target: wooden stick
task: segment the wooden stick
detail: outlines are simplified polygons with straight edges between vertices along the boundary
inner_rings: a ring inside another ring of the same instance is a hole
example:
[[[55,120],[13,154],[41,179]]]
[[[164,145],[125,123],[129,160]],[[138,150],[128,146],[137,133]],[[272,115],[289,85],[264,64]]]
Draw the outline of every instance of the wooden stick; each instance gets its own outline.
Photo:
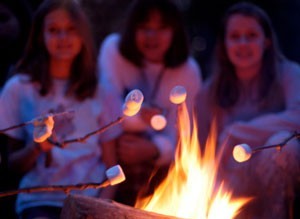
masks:
[[[4,133],[10,130],[11,130],[25,126],[31,124],[33,124],[35,119],[38,119],[38,117],[35,118],[29,121],[23,123],[17,124],[19,125],[14,125],[1,130],[0,129],[0,133]],[[53,114],[53,117],[60,116],[71,113],[75,112],[72,109],[71,111],[67,111]]]
[[[21,193],[28,193],[41,192],[45,192],[62,191],[66,193],[69,193],[70,190],[83,190],[92,188],[93,189],[97,189],[106,187],[110,185],[110,181],[106,180],[101,183],[90,183],[71,185],[64,185],[48,186],[44,186],[32,187],[15,190],[3,192],[0,193],[0,198],[3,197],[15,195]]]
[[[279,147],[280,149],[286,145],[289,141],[295,138],[299,138],[300,137],[300,133],[294,132],[292,135],[287,138],[282,142],[278,144],[264,146],[258,147],[253,149],[252,152],[253,153],[266,149],[274,148],[278,148]]]
[[[72,139],[61,142],[57,142],[52,140],[53,139],[48,139],[48,143],[49,141],[50,143],[60,147],[64,147],[68,144],[78,142],[82,143],[86,141],[87,139],[93,135],[99,134],[104,132],[111,127],[117,124],[122,122],[123,121],[125,117],[124,116],[120,116],[114,121],[96,130],[89,133],[82,137]]]

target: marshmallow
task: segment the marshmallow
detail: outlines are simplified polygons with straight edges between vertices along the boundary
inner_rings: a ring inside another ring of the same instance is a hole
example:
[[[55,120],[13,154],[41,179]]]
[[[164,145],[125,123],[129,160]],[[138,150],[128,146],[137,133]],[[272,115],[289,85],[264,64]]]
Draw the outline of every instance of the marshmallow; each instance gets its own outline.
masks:
[[[126,98],[125,99],[125,104],[128,108],[133,109],[131,108],[136,108],[142,104],[144,98],[143,94],[140,90],[136,89],[133,90],[127,94]]]
[[[52,132],[54,125],[53,115],[52,114],[48,114],[48,115],[34,119],[32,122],[34,126],[33,137],[34,135],[34,141],[38,143],[44,142],[44,141],[52,135]]]
[[[165,128],[165,127],[167,123],[167,121],[165,117],[165,116],[157,114],[158,115],[154,115],[151,119],[150,122],[153,129],[158,130],[163,130],[161,129]]]
[[[125,99],[125,103],[123,105],[123,114],[127,116],[132,116],[138,113],[141,107],[144,97],[141,91],[137,89],[135,89],[128,93]]]
[[[126,178],[122,169],[120,165],[116,165],[106,170],[106,174],[108,181],[109,179],[110,185],[115,185],[120,183],[124,181]]]
[[[169,98],[171,102],[175,104],[179,104],[183,103],[186,99],[187,94],[186,89],[182,86],[176,86],[171,90]]]
[[[240,162],[244,162],[248,160],[249,160],[252,154],[252,150],[249,145],[245,144],[238,144],[240,145],[236,145],[233,150],[233,156],[236,161],[242,163]]]
[[[131,109],[125,105],[123,105],[123,114],[130,117],[136,115],[139,111],[141,109],[141,105],[136,108]]]

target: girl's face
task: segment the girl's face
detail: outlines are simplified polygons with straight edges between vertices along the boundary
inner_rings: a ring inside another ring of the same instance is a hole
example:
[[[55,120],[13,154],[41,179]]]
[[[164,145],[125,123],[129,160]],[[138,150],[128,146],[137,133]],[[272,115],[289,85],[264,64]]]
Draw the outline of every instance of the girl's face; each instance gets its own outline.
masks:
[[[262,58],[268,41],[261,26],[255,18],[238,14],[235,14],[230,17],[228,21],[225,36],[225,46],[229,59],[234,66],[236,70],[245,70],[253,68],[257,68],[261,66]]]
[[[45,17],[44,26],[44,39],[45,45],[52,60],[74,61],[73,60],[79,53],[81,49],[82,45],[81,37],[77,31],[74,23],[68,13],[68,12],[62,9],[58,9],[51,12]]]
[[[154,11],[150,13],[149,20],[144,23],[140,24],[137,29],[135,37],[137,47],[143,55],[145,59],[151,62],[163,62],[166,53],[170,47],[172,40],[173,35],[173,31],[171,27],[164,24],[161,17],[160,13],[158,11]]]

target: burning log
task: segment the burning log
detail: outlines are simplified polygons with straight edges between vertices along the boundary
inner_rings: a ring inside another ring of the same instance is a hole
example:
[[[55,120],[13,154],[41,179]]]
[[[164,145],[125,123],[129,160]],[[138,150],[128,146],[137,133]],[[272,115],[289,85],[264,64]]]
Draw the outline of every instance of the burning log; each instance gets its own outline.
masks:
[[[159,214],[142,210],[125,205],[109,200],[95,198],[78,195],[69,195],[65,200],[61,215],[61,219],[86,219],[90,218],[97,219],[142,219],[140,218],[147,219],[177,219],[179,218]]]

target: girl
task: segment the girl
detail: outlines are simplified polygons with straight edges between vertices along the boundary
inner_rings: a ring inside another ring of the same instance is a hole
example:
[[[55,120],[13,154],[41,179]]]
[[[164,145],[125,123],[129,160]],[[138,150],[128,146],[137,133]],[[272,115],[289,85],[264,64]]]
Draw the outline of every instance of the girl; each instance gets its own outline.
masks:
[[[1,126],[6,127],[28,121],[39,116],[51,113],[74,111],[74,114],[67,113],[63,115],[54,117],[53,139],[60,142],[66,140],[80,137],[106,124],[119,115],[119,104],[111,99],[117,99],[108,95],[97,83],[96,64],[96,58],[91,35],[87,19],[78,3],[72,0],[46,0],[39,6],[34,18],[26,52],[17,67],[18,73],[6,83],[1,98]],[[119,133],[117,126],[100,136],[93,136],[83,143],[72,143],[63,148],[54,146],[46,141],[39,144],[33,141],[33,127],[28,126],[8,132],[10,153],[9,158],[10,168],[23,175],[19,188],[39,186],[62,185],[95,182],[99,182],[103,180],[106,167],[110,165],[105,154],[101,149],[100,145],[114,146],[113,140]],[[66,194],[59,192],[42,192],[40,193],[18,194],[16,209],[21,218],[59,218],[60,213]],[[100,193],[96,190],[86,190],[79,193],[86,195],[108,197],[108,193]],[[107,161],[105,166],[103,161]]]
[[[197,112],[198,116],[199,138],[203,146],[211,128],[212,120],[216,119],[217,128],[219,136],[217,145],[223,147],[224,152],[220,167],[221,176],[233,191],[236,196],[251,196],[256,199],[250,204],[248,209],[244,210],[241,218],[288,218],[288,209],[286,203],[292,199],[288,190],[294,188],[292,184],[295,183],[295,176],[300,172],[297,164],[299,157],[299,147],[297,141],[292,141],[287,144],[280,153],[271,149],[256,154],[247,162],[240,164],[233,160],[232,155],[233,146],[244,142],[254,148],[265,145],[280,143],[294,131],[300,128],[299,114],[300,110],[300,96],[297,91],[300,85],[300,70],[299,65],[284,58],[277,45],[276,38],[269,17],[262,9],[250,3],[238,3],[228,9],[223,19],[216,47],[215,61],[215,68],[211,78],[206,83],[197,100],[198,104]],[[287,160],[286,164],[282,164],[282,160]]]
[[[120,185],[125,193],[120,195],[118,201],[133,205],[137,193],[143,185],[147,184],[149,176],[154,167],[168,166],[173,158],[173,153],[176,143],[176,132],[175,128],[176,114],[176,106],[169,101],[170,90],[177,85],[183,85],[187,90],[187,105],[191,111],[194,97],[201,86],[201,71],[195,60],[189,56],[189,48],[185,31],[180,12],[174,3],[168,0],[136,0],[131,6],[123,30],[120,34],[114,33],[108,36],[103,42],[98,59],[99,67],[102,73],[101,82],[109,85],[121,99],[133,88],[141,89],[145,97],[144,104],[139,114],[126,121],[123,127],[125,132],[119,140],[117,150],[117,159],[126,166],[125,171],[128,180]],[[163,113],[167,120],[167,127],[161,131],[154,130],[149,123],[153,115]]]

